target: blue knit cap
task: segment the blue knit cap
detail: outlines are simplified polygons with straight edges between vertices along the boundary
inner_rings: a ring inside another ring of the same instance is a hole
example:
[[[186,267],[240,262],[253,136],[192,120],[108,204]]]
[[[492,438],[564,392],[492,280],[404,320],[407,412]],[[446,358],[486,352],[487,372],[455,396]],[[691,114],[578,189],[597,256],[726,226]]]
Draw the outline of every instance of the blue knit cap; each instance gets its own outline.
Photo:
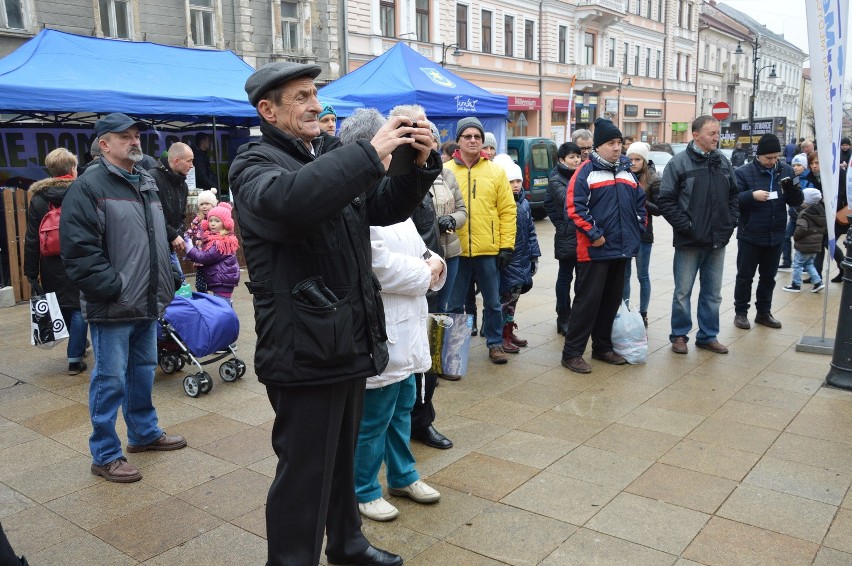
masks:
[[[323,105],[322,111],[318,114],[317,119],[321,119],[325,116],[331,114],[329,115],[334,115],[336,118],[336,113],[331,105],[325,104],[327,105]]]

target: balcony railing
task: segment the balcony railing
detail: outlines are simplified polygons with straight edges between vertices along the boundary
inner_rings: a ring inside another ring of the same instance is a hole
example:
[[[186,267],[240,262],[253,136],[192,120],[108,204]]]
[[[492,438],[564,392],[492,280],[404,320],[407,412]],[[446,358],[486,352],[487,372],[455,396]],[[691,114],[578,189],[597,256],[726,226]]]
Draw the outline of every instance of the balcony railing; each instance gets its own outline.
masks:
[[[614,11],[622,14],[626,13],[627,0],[579,0],[577,4],[577,8],[589,7],[602,8]]]
[[[577,65],[576,70],[578,80],[600,82],[604,82],[617,84],[620,80],[621,74],[618,70],[610,67],[594,65]]]

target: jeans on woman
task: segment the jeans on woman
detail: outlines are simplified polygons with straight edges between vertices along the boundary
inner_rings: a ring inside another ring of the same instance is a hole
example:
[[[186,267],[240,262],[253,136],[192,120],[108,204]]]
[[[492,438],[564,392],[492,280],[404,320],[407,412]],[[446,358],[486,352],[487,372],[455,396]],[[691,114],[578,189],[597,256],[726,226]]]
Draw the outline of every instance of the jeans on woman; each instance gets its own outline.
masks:
[[[651,286],[649,272],[650,257],[653,244],[650,242],[641,242],[638,255],[635,257],[637,268],[637,275],[640,286],[640,304],[639,311],[647,314],[649,305],[651,292]],[[623,300],[629,303],[631,291],[631,286],[632,262],[627,262],[625,271]]]
[[[410,449],[411,411],[415,401],[416,392],[415,375],[411,375],[405,379],[378,389],[366,389],[363,410],[355,454],[355,488],[357,501],[364,504],[382,497],[382,489],[377,477],[382,463],[386,465],[387,485],[391,488],[403,488],[419,480],[419,475],[415,468],[415,459]]]
[[[450,298],[458,270],[459,256],[445,259],[446,265],[446,280],[444,285],[438,293],[437,300],[437,304],[438,312],[444,313],[448,312]]]

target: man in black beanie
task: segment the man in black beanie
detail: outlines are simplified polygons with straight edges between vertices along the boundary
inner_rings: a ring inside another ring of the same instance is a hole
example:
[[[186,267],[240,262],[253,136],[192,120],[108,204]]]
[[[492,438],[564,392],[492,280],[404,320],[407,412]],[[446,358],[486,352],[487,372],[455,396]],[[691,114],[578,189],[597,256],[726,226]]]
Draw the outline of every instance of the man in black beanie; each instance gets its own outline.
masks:
[[[570,370],[579,373],[591,373],[591,366],[582,358],[590,335],[592,339],[592,358],[609,364],[620,365],[626,363],[625,359],[613,351],[611,338],[612,326],[621,301],[626,263],[638,254],[642,231],[646,224],[645,193],[630,170],[630,161],[621,154],[623,133],[609,120],[600,118],[595,123],[593,139],[594,149],[576,171],[569,182],[565,198],[568,216],[576,228],[577,275],[574,301],[571,307],[562,355],[561,364]]]
[[[784,239],[788,205],[799,206],[803,201],[803,192],[791,180],[795,175],[789,165],[779,161],[781,154],[781,145],[776,135],[769,133],[762,136],[757,145],[755,161],[736,169],[735,174],[739,191],[739,204],[737,272],[734,293],[735,315],[734,323],[737,328],[747,329],[751,326],[747,316],[752,294],[752,284],[756,270],[759,274],[755,303],[756,311],[755,323],[772,328],[781,328],[781,324],[771,313],[772,296]]]

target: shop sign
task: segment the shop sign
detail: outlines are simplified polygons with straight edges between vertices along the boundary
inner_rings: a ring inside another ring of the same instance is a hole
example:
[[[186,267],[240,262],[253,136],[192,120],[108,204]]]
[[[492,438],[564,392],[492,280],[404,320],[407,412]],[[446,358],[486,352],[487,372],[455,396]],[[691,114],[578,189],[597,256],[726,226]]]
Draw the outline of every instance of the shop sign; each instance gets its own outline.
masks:
[[[616,99],[607,98],[605,101],[605,111],[614,113],[618,111],[618,100]]]
[[[541,99],[537,97],[530,97],[508,96],[508,109],[516,111],[535,110],[541,110]]]
[[[638,117],[638,105],[630,104],[624,104],[624,117]]]
[[[662,109],[658,108],[646,108],[644,111],[644,117],[649,118],[658,118],[662,117]]]
[[[569,112],[569,107],[570,99],[553,99],[552,104],[552,112]]]
[[[688,124],[685,122],[674,122],[676,123],[672,123],[672,131],[675,132],[686,132],[688,129]]]
[[[592,109],[589,107],[584,107],[579,109],[579,117],[578,122],[583,123],[588,123],[592,122]]]

